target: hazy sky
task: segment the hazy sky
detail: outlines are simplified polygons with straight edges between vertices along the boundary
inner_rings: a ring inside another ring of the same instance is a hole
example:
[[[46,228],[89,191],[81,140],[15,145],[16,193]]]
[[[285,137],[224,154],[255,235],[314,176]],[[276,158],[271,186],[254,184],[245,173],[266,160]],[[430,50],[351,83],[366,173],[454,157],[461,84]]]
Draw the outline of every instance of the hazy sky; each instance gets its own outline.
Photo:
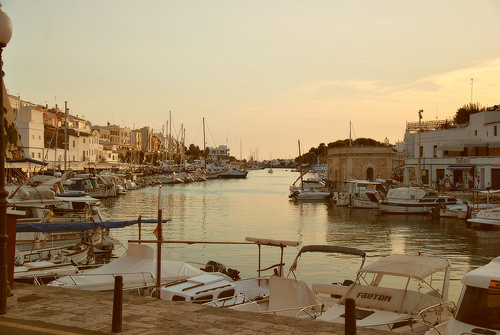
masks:
[[[8,92],[35,103],[63,106],[66,100],[71,112],[100,126],[109,122],[132,128],[148,126],[160,131],[172,114],[172,131],[176,137],[183,124],[186,130],[186,143],[203,147],[202,118],[206,120],[206,141],[209,146],[228,144],[234,157],[246,158],[257,151],[260,159],[296,157],[298,153],[297,139],[301,141],[303,153],[313,147],[349,137],[349,120],[353,127],[353,138],[366,137],[382,141],[387,137],[391,143],[403,140],[406,122],[418,122],[418,110],[424,109],[423,120],[451,118],[462,105],[474,101],[486,106],[500,104],[500,1],[496,0],[407,0],[338,0],[284,1],[278,0],[218,1],[202,0],[156,1],[0,0],[13,23],[13,38],[3,52],[5,82]]]

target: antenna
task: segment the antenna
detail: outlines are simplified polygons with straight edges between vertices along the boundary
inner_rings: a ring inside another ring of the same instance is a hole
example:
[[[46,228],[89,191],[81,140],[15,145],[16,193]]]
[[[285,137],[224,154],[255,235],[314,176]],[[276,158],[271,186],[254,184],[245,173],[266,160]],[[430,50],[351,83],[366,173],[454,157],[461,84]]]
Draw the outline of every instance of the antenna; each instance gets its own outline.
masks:
[[[475,79],[471,78],[471,105],[473,101],[473,80]]]

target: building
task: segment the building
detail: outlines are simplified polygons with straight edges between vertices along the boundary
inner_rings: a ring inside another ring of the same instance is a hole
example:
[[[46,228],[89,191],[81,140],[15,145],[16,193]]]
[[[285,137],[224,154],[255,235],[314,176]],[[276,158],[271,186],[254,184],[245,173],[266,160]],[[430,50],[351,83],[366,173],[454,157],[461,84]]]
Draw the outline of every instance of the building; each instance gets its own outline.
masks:
[[[25,157],[31,158],[40,161],[44,161],[44,116],[43,111],[40,107],[30,106],[21,106],[17,112],[17,119],[16,124],[20,135]]]
[[[219,164],[228,164],[229,162],[230,155],[229,154],[229,148],[225,145],[220,145],[216,148],[211,148],[210,146],[208,155],[207,160]]]
[[[418,184],[418,171],[421,171],[421,182],[435,187],[441,179],[448,181],[452,187],[460,189],[473,188],[476,182],[479,188],[491,187],[500,190],[500,106],[494,106],[486,111],[470,115],[470,120],[468,124],[458,125],[446,120],[438,121],[421,122],[420,127],[418,122],[408,123],[405,135],[405,163],[404,180],[406,184]]]
[[[335,189],[343,189],[346,180],[355,179],[373,181],[378,178],[385,179],[389,179],[397,177],[397,171],[403,164],[403,153],[395,151],[392,146],[369,147],[354,146],[340,147],[328,149],[327,154],[327,170],[328,180]]]

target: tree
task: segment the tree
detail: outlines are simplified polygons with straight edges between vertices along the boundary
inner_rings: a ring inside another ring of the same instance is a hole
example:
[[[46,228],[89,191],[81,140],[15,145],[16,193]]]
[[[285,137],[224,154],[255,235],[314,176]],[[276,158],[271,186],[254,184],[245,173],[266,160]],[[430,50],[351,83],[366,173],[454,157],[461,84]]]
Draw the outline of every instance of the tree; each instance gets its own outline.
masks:
[[[468,123],[470,119],[470,115],[473,114],[485,111],[487,109],[478,103],[470,103],[465,105],[458,109],[454,118],[454,122],[457,124],[464,124]]]

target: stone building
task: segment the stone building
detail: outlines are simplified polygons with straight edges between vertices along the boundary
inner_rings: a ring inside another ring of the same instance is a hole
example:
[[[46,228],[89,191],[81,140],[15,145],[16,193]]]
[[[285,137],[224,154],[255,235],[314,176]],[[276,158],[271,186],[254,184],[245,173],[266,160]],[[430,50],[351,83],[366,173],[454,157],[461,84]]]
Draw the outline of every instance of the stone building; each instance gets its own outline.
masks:
[[[404,163],[404,157],[402,152],[395,151],[392,146],[370,147],[356,147],[341,147],[328,149],[327,154],[327,170],[328,180],[335,189],[343,189],[344,185],[347,180],[353,179],[373,181],[378,178],[385,179],[395,178],[397,175],[397,171]]]

